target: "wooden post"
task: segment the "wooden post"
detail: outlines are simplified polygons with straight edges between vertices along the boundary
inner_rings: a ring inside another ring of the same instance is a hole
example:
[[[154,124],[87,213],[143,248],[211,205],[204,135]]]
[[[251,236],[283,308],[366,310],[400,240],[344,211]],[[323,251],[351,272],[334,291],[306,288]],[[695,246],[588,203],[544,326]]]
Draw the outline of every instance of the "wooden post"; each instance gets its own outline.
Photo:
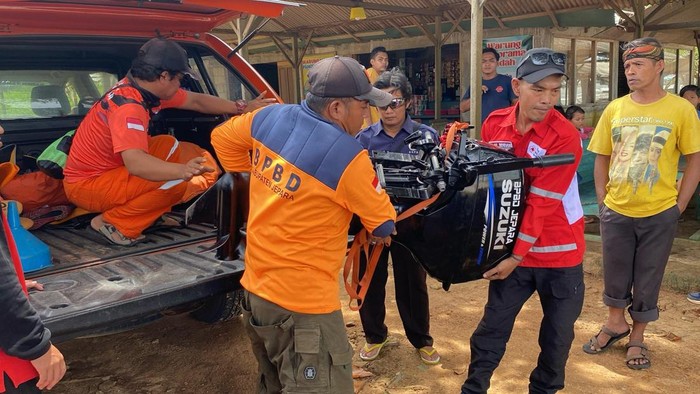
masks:
[[[471,50],[470,85],[470,125],[475,126],[475,133],[474,138],[481,139],[481,127],[482,121],[481,117],[482,81],[481,63],[482,53],[483,27],[483,5],[486,0],[470,0],[471,4],[471,34],[470,32]]]
[[[435,112],[434,117],[436,121],[440,119],[441,113],[442,90],[441,86],[442,72],[442,57],[441,53],[442,41],[441,16],[437,16],[435,19],[434,35],[435,39],[434,64],[435,69],[434,74],[434,97],[435,103],[434,108]]]
[[[295,103],[301,103],[302,99],[302,95],[303,87],[301,86],[302,82],[301,75],[301,60],[299,54],[298,36],[294,35],[292,42],[292,49],[293,57],[294,61],[292,65],[294,69],[294,79],[295,99]]]

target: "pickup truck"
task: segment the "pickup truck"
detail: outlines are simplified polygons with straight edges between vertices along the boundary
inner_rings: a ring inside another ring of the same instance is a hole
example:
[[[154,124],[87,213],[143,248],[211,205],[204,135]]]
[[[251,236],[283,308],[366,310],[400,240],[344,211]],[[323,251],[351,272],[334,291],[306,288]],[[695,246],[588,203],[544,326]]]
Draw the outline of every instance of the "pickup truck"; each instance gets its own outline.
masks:
[[[20,174],[37,170],[36,158],[47,146],[80,123],[91,103],[125,75],[140,46],[150,38],[161,36],[175,40],[186,49],[190,64],[198,75],[198,80],[189,79],[184,89],[216,95],[233,100],[254,98],[264,91],[271,97],[279,98],[274,91],[252,67],[225,42],[206,32],[247,12],[269,17],[279,16],[286,3],[277,0],[221,2],[221,8],[195,1],[163,0],[148,3],[138,0],[66,1],[1,0],[0,6],[0,123],[5,131],[1,138],[4,146],[15,144]],[[44,290],[30,292],[30,301],[53,334],[54,341],[125,330],[173,312],[191,312],[195,318],[209,322],[225,320],[240,313],[240,280],[244,267],[240,250],[242,210],[236,203],[241,196],[233,194],[233,184],[246,181],[225,173],[218,183],[191,205],[176,206],[173,212],[188,223],[178,228],[151,228],[145,241],[129,248],[110,244],[89,227],[90,215],[78,217],[59,225],[49,224],[31,232],[51,248],[52,266],[25,275],[43,284]],[[180,140],[195,143],[214,154],[210,141],[210,131],[228,118],[224,115],[210,115],[169,108],[157,114],[150,124],[149,133],[173,135]]]

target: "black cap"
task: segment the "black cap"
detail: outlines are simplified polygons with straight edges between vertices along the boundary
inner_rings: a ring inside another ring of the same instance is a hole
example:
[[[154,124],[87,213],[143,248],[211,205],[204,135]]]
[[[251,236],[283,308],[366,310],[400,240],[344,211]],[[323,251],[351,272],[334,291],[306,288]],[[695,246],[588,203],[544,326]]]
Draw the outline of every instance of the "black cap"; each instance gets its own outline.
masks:
[[[179,72],[186,74],[193,78],[197,78],[195,73],[189,66],[187,52],[177,42],[163,38],[153,38],[144,44],[139,51],[139,57],[146,63],[154,67],[168,71]]]
[[[550,56],[554,54],[561,55],[548,48],[534,48],[527,51],[520,60],[516,68],[516,78],[523,79],[527,82],[532,84],[536,83],[549,76],[558,74],[561,75],[566,76],[564,64],[555,64]],[[531,59],[532,54],[547,54],[547,60],[545,64],[541,65],[536,65]]]
[[[353,97],[359,100],[368,100],[372,106],[388,106],[393,98],[391,94],[373,87],[364,71],[364,67],[352,58],[339,56],[335,56],[323,59],[313,65],[308,74],[309,92],[316,96],[334,98]]]

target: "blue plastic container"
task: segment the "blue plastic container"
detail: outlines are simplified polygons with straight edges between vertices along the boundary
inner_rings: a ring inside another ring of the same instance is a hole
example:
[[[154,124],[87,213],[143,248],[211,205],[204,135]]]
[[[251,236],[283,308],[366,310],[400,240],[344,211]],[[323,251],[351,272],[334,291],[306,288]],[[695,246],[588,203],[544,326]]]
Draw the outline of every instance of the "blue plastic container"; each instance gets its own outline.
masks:
[[[16,245],[17,247],[23,270],[25,273],[39,270],[47,267],[52,266],[52,262],[49,247],[30,232],[21,226],[17,205],[15,201],[8,201],[7,212],[8,223]]]

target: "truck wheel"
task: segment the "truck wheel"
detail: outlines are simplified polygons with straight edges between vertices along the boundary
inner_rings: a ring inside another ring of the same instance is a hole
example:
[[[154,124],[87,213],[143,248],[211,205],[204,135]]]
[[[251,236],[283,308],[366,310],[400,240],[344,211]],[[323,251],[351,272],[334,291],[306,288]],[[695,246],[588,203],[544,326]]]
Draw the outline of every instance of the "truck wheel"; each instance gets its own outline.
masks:
[[[207,323],[215,323],[227,321],[242,314],[242,308],[241,304],[243,299],[243,289],[234,291],[213,296],[206,300],[202,306],[190,314],[197,320]]]

